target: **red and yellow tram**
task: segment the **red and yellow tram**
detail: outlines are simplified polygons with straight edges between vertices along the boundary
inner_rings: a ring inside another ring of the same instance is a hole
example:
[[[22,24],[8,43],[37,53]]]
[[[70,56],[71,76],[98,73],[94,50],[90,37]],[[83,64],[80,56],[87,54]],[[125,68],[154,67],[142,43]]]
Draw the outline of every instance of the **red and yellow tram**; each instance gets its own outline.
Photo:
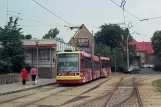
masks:
[[[104,57],[100,57],[100,65],[101,73],[101,77],[111,76],[111,69],[110,62],[110,58]]]
[[[109,64],[110,59],[105,57],[99,57],[83,51],[73,51],[69,52],[70,51],[66,52],[58,52],[57,55],[57,74],[56,79],[57,83],[62,84],[72,84],[83,83],[88,82],[101,77],[106,76],[110,76],[109,73],[111,72]],[[109,66],[106,66],[107,65]],[[101,68],[102,67],[104,68]]]

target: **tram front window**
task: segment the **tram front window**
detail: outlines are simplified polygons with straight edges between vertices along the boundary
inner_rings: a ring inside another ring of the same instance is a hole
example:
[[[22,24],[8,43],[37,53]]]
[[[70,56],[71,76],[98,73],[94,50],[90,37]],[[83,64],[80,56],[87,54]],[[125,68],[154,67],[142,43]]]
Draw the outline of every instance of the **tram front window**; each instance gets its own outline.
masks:
[[[78,72],[78,54],[58,54],[58,72],[68,72],[66,73],[71,72]]]

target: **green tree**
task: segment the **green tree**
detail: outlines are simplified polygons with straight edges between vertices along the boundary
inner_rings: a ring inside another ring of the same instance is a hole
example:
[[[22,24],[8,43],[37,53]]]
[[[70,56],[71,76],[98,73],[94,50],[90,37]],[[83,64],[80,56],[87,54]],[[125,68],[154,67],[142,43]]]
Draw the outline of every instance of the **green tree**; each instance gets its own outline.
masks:
[[[115,24],[108,24],[110,25],[105,24],[100,27],[100,31],[97,32],[94,37],[95,39],[95,43],[97,44],[101,43],[102,44],[106,44],[104,45],[110,46],[111,49],[115,48],[120,46],[120,43],[122,39],[122,29],[120,28],[121,27]]]
[[[20,38],[23,39],[32,39],[32,35],[31,34],[23,35],[24,34],[20,35]]]
[[[152,38],[151,39],[153,48],[155,53],[157,54],[161,52],[161,47],[160,49],[161,43],[161,31],[155,31]]]
[[[107,52],[112,52],[109,54],[113,55],[113,50],[117,51],[116,55],[117,59],[119,59],[118,61],[123,61],[121,62],[117,62],[118,64],[118,65],[122,66],[121,64],[127,60],[127,56],[126,52],[127,46],[127,37],[129,36],[128,42],[129,46],[128,44],[129,50],[129,55],[130,63],[131,63],[133,58],[136,54],[136,46],[129,43],[132,41],[133,37],[130,35],[129,30],[128,28],[124,29],[121,29],[120,26],[116,25],[110,25],[112,24],[108,25],[107,24],[100,26],[101,30],[96,33],[94,39],[95,37],[95,43],[97,44],[101,44],[99,43],[109,46],[111,49],[112,50]],[[119,55],[117,58],[117,53],[119,53]],[[101,49],[102,47],[103,46],[98,47]],[[103,51],[99,51],[97,52],[101,52]],[[120,59],[121,57],[123,59]],[[126,63],[122,64],[124,65]],[[104,50],[105,51],[106,51],[108,50]],[[119,52],[118,50],[119,48]]]
[[[46,34],[41,38],[43,39],[52,38],[56,38],[59,33],[59,30],[56,28],[52,29],[50,29],[47,34]]]
[[[22,41],[20,41],[20,40],[22,36],[22,34],[21,29],[23,28],[17,28],[17,26],[18,18],[16,18],[13,22],[13,18],[11,16],[10,19],[8,23],[4,28],[0,28],[1,29],[0,34],[0,39],[2,43],[3,48],[1,50],[1,55],[0,64],[2,64],[0,69],[0,71],[11,72],[20,72],[20,70],[25,63],[25,49],[23,45]]]

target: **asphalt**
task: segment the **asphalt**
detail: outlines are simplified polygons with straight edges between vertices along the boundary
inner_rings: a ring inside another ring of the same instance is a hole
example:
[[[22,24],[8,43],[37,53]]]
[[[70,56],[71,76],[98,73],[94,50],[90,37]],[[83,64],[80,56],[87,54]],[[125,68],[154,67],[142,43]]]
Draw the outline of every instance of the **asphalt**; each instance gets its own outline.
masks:
[[[10,84],[0,85],[0,95],[10,94],[13,93],[27,90],[36,88],[48,85],[55,84],[56,83],[56,79],[39,79],[36,85],[32,85],[32,82],[31,81],[27,81],[26,85],[22,85],[22,83],[21,82],[15,83]]]
[[[141,68],[141,73],[139,74],[144,74],[142,75],[147,74],[154,75],[152,74],[157,75],[155,74],[161,75],[161,71],[155,71],[151,68]]]

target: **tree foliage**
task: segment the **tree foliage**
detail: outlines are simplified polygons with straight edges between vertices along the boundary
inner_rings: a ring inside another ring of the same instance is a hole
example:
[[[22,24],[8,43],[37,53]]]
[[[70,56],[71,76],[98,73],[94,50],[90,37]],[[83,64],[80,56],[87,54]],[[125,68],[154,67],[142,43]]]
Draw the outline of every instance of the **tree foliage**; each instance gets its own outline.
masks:
[[[21,39],[32,39],[32,35],[30,34],[26,34],[28,35],[21,35]]]
[[[1,73],[3,72],[7,73],[16,72],[20,72],[20,70],[25,63],[25,49],[22,42],[20,40],[22,36],[22,34],[21,29],[23,28],[17,28],[17,24],[18,18],[16,18],[13,22],[13,18],[11,16],[10,19],[8,23],[4,28],[0,28],[1,29],[0,34],[0,39],[2,43],[3,48],[1,48],[1,50],[0,55],[1,53],[0,62],[0,69]]]
[[[59,33],[59,30],[56,28],[52,29],[50,29],[47,34],[46,34],[41,38],[43,39],[52,38],[56,38]]]
[[[117,67],[121,67],[124,66],[125,68],[126,64],[127,56],[126,52],[127,46],[127,38],[129,35],[128,43],[129,51],[129,55],[130,63],[131,63],[133,58],[136,54],[136,46],[129,43],[132,41],[133,37],[130,35],[129,30],[130,29],[121,29],[120,26],[113,24],[115,25],[110,24],[110,25],[105,24],[100,27],[100,31],[97,32],[94,37],[96,45],[95,49],[95,53],[104,55],[105,56],[110,57],[111,59],[112,66],[114,66],[114,52],[116,52],[116,59]]]
[[[160,49],[161,43],[161,31],[155,31],[152,38],[151,39],[153,48],[155,53],[157,53],[157,54],[161,52],[161,47]]]
[[[121,38],[122,40],[121,34],[122,36],[122,31],[120,27],[120,26],[114,24],[110,24],[110,25],[105,24],[100,27],[100,31],[97,32],[94,37],[95,39],[95,43],[97,44],[101,43],[102,44],[106,44],[104,45],[110,46],[111,49],[118,47],[120,44]]]

